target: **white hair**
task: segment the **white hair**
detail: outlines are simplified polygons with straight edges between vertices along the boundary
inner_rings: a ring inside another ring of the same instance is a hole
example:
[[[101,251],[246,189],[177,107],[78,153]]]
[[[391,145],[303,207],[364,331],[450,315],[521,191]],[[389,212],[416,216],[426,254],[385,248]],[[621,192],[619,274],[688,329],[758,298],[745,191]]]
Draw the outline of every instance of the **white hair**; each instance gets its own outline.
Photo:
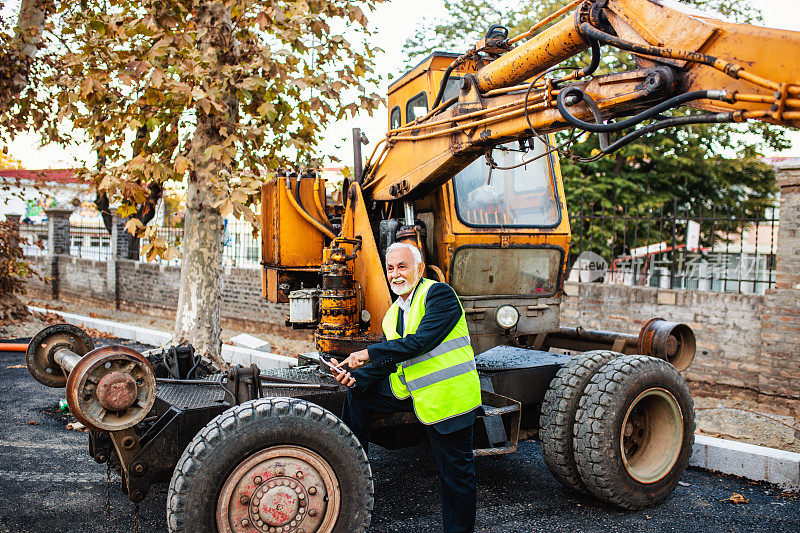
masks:
[[[404,249],[410,250],[412,254],[414,261],[414,265],[415,267],[423,262],[422,256],[420,250],[415,246],[411,244],[404,242],[395,242],[388,247],[386,251],[387,258],[390,253],[395,250]]]

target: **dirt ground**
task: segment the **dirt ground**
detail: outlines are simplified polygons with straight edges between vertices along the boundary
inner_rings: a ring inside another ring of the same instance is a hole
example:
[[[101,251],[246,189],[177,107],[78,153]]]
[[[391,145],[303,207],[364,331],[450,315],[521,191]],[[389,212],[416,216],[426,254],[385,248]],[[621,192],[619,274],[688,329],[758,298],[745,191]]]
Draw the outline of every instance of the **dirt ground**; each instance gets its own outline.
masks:
[[[749,400],[694,395],[697,430],[700,434],[800,453],[800,413],[792,413],[785,408]],[[248,328],[240,324],[223,323],[223,343],[232,344],[230,338],[240,333],[248,333],[271,344],[271,351],[290,356],[314,350],[313,335],[307,331],[287,331],[291,338],[274,333],[266,333],[253,327]],[[98,308],[88,314],[93,317],[107,319],[170,332],[173,325],[172,320],[117,310]],[[16,322],[0,322],[0,339],[7,339],[31,337],[48,325],[59,321],[55,315],[48,316],[33,314],[26,319]],[[36,300],[28,298],[26,304],[74,312],[74,308],[58,302]],[[105,335],[94,331],[89,331],[90,336],[101,337]]]

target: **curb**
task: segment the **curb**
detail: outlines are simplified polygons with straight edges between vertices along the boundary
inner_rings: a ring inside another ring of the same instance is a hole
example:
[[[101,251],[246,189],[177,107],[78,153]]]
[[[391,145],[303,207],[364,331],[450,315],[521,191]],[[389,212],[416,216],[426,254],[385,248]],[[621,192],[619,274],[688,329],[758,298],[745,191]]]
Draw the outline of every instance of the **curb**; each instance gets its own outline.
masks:
[[[696,434],[689,465],[712,471],[739,476],[750,480],[767,482],[775,484],[784,489],[800,489],[800,454],[776,449]]]
[[[90,328],[122,338],[153,346],[162,346],[171,340],[171,334],[157,330],[87,316],[29,305],[27,309],[41,313],[51,313],[59,315],[69,324]],[[222,344],[222,357],[227,363],[248,366],[254,363],[261,369],[276,368],[287,368],[297,365],[297,359],[277,354],[224,344]]]

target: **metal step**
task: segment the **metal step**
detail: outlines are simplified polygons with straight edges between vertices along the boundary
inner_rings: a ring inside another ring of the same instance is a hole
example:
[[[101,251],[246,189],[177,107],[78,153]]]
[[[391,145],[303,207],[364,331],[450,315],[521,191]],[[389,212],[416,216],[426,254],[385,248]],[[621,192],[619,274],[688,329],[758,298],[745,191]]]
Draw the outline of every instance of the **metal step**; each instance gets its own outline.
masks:
[[[482,403],[483,413],[478,417],[483,423],[487,438],[490,445],[488,448],[482,448],[473,450],[475,456],[499,455],[516,452],[519,436],[519,431],[521,416],[521,404],[510,398],[482,389]],[[508,422],[507,426],[504,421]]]

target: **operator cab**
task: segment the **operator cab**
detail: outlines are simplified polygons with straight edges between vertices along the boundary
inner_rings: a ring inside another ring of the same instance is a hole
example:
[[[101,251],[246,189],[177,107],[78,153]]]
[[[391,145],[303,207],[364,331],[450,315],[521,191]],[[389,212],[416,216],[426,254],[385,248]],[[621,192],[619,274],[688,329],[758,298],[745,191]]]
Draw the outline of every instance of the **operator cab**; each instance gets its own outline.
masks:
[[[558,328],[558,311],[570,236],[558,161],[538,138],[530,137],[502,143],[487,149],[436,191],[413,201],[415,219],[426,231],[424,255],[428,264],[436,268],[426,274],[436,279],[436,269],[457,292],[467,313],[473,348],[478,353],[521,335],[551,331]],[[430,112],[448,68],[459,55],[435,51],[389,86],[389,129],[400,128]],[[442,102],[460,94],[463,77],[476,71],[474,62],[468,61],[452,71],[445,85]],[[385,246],[396,239],[395,234],[380,239]],[[402,205],[397,205],[389,212],[402,213]],[[402,222],[398,220],[393,227],[398,228]]]
[[[429,112],[437,94],[446,70],[460,54],[436,51],[432,53],[390,85],[388,91],[389,129],[395,129],[424,116]],[[459,95],[461,83],[464,74],[476,72],[475,62],[468,60],[453,71],[448,79],[442,99],[443,102],[451,98]]]

